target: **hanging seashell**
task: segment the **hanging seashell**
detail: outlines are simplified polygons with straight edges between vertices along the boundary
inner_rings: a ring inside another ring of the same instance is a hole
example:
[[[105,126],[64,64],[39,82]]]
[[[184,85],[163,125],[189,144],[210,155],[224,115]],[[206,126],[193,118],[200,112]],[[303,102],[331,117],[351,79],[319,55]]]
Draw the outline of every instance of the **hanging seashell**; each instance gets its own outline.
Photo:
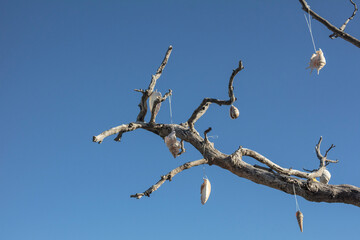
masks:
[[[296,212],[296,216],[301,232],[303,232],[303,217],[304,217],[301,211],[300,210]]]
[[[161,98],[162,97],[161,93],[156,90],[154,91],[153,91],[149,98],[149,104],[150,112],[151,114],[152,110],[155,100],[159,97]],[[157,115],[160,109],[161,103],[161,102],[157,104],[156,107],[155,111],[155,115]]]
[[[326,169],[325,168],[321,176],[320,177],[320,182],[326,184],[328,184],[329,180],[330,180],[331,176],[330,172]]]
[[[234,119],[238,118],[239,114],[239,111],[235,106],[231,105],[230,110],[230,116],[233,120]]]
[[[207,201],[210,195],[211,191],[211,185],[209,180],[205,178],[204,177],[204,181],[202,185],[201,186],[201,203],[204,205]]]
[[[321,49],[320,49],[313,54],[311,58],[309,63],[309,67],[307,67],[311,69],[311,72],[309,73],[312,73],[313,69],[317,69],[317,72],[319,76],[319,72],[326,64],[326,60],[323,53]]]
[[[181,147],[181,146],[180,142],[176,139],[176,133],[174,129],[172,129],[172,131],[169,135],[164,138],[165,142],[169,150],[172,154],[174,158],[176,158],[178,154]]]

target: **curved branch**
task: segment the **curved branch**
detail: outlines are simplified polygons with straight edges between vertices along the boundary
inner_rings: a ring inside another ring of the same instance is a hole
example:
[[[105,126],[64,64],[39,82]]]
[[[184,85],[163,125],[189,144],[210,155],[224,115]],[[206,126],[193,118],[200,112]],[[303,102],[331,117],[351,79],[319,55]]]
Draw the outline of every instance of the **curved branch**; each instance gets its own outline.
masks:
[[[296,194],[304,198],[309,201],[315,202],[342,203],[351,204],[360,207],[360,188],[349,185],[331,185],[319,183],[310,180],[302,180],[282,174],[272,172],[268,170],[253,166],[243,161],[239,155],[231,155],[221,160],[216,160],[213,164],[227,170],[240,177],[245,178],[253,182],[283,191],[284,192],[293,195],[293,184],[296,189]],[[249,150],[245,150],[244,154]]]
[[[132,198],[136,198],[139,199],[144,196],[146,196],[150,197],[150,194],[157,190],[163,183],[167,180],[171,181],[174,176],[184,170],[207,163],[207,160],[205,159],[199,159],[201,160],[191,161],[193,162],[188,162],[174,169],[167,174],[161,177],[159,181],[144,192],[142,193],[137,193],[133,195],[129,196]]]
[[[351,0],[350,1],[353,6],[354,6],[354,10],[352,14],[339,29],[342,31],[344,31],[346,27],[350,20],[352,20],[356,14],[358,10],[356,3],[355,3]],[[339,36],[335,33],[331,34],[329,37],[332,39],[334,39],[338,37]]]
[[[290,169],[284,168],[274,163],[273,162],[262,155],[252,150],[245,148],[241,148],[241,152],[242,156],[247,156],[251,157],[256,160],[266,165],[272,169],[273,170],[281,174],[287,175],[290,176],[297,176],[297,177],[309,179],[309,173],[302,172],[294,169],[288,168]]]
[[[312,10],[311,10],[309,6],[305,0],[299,0],[302,6],[302,9],[307,13],[308,13],[315,19],[321,23],[331,31],[339,37],[347,41],[360,48],[360,40],[359,40],[352,36],[346,33],[342,30],[338,28],[333,25],[328,21],[320,16]]]
[[[243,61],[239,61],[239,66],[234,70],[233,71],[231,76],[230,77],[228,88],[229,100],[220,100],[212,98],[206,98],[202,101],[200,105],[193,113],[187,122],[188,126],[192,129],[194,129],[194,125],[198,119],[199,119],[205,114],[211,103],[215,103],[221,106],[224,105],[231,105],[236,99],[234,95],[233,88],[234,90],[233,83],[234,79],[237,74],[243,69],[244,69],[242,62]]]

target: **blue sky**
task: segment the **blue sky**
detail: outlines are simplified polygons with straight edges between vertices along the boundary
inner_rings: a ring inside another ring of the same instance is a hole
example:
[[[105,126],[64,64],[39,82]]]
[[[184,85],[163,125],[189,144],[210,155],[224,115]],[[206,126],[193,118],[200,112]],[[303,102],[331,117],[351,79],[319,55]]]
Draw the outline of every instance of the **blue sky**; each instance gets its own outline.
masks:
[[[341,160],[338,164],[328,166],[332,175],[331,184],[348,184],[360,186],[360,116],[359,49],[341,39],[329,40],[330,32],[316,21],[312,21],[315,43],[324,53],[328,63],[318,75],[305,69],[314,50],[299,1],[41,1],[11,1],[1,0],[0,5],[0,105],[1,113],[0,168],[0,240],[45,239],[91,240],[96,239],[220,239],[225,238],[266,239],[299,239],[320,237],[326,239],[357,238],[360,211],[358,207],[342,204],[314,203],[298,198],[304,217],[304,233],[300,233],[296,222],[294,197],[238,177],[215,166],[205,168],[212,185],[212,192],[209,200],[203,207],[200,202],[200,189],[203,173],[202,167],[193,168],[176,176],[171,183],[167,182],[149,198],[138,200],[129,198],[131,194],[144,191],[166,173],[185,162],[202,158],[189,144],[186,153],[174,160],[159,136],[140,130],[125,134],[121,143],[107,139],[100,145],[91,142],[92,136],[118,125],[136,120],[140,95],[132,90],[147,87],[170,44],[174,47],[170,60],[156,87],[161,92],[173,89],[172,107],[174,123],[185,122],[204,97],[227,98],[228,78],[240,59],[246,68],[238,74],[234,84],[240,116],[236,121],[229,118],[229,108],[212,105],[207,113],[196,124],[200,132],[211,126],[214,144],[220,151],[230,154],[240,145],[257,151],[284,167],[313,169],[319,167],[314,148],[320,136],[324,137],[322,149],[326,149],[333,143],[337,147],[329,153],[329,158]],[[309,1],[311,8],[339,27],[352,12],[352,5],[346,1]],[[345,30],[360,38],[360,19],[357,15]],[[168,102],[164,102],[157,118],[157,122],[170,122]],[[254,164],[253,159],[243,159]]]

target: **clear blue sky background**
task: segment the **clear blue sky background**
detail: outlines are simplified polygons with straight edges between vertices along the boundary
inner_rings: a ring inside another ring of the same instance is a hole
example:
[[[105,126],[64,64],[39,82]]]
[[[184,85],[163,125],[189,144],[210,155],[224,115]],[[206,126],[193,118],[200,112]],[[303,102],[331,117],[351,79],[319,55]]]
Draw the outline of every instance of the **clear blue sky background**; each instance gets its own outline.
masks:
[[[202,167],[193,168],[176,176],[171,183],[167,182],[149,198],[131,199],[130,195],[145,190],[159,180],[160,176],[185,162],[202,158],[189,144],[185,154],[174,160],[159,136],[140,130],[125,134],[120,144],[109,138],[99,145],[92,142],[92,137],[109,128],[136,120],[140,95],[132,90],[147,87],[170,44],[174,47],[170,60],[156,87],[161,92],[173,89],[173,118],[176,123],[185,122],[204,97],[227,98],[227,83],[232,70],[241,58],[246,68],[237,76],[234,84],[240,116],[237,120],[230,120],[228,112],[230,108],[213,105],[197,124],[197,129],[202,132],[211,125],[214,144],[222,152],[230,154],[240,145],[258,151],[282,166],[313,169],[319,167],[314,148],[320,136],[324,137],[322,149],[326,150],[332,143],[337,147],[329,153],[329,158],[341,160],[338,164],[329,166],[332,175],[331,184],[349,184],[360,186],[360,148],[359,75],[360,49],[340,39],[329,40],[330,32],[316,21],[312,22],[316,46],[324,51],[328,63],[318,75],[306,69],[313,48],[300,3],[296,1],[43,1],[19,1],[1,0],[0,5],[0,123],[0,240],[33,240],[162,239],[322,239],[357,238],[360,212],[358,207],[342,204],[314,203],[298,198],[304,217],[304,233],[300,233],[295,216],[294,196],[243,179],[215,166],[205,168],[212,185],[212,193],[206,205],[201,206],[199,193],[203,175]],[[339,27],[353,11],[352,5],[347,1],[310,1],[311,8]],[[360,38],[360,16],[356,16],[345,30]],[[164,102],[158,117],[158,122],[170,122],[168,102]],[[243,159],[254,164],[253,159]]]

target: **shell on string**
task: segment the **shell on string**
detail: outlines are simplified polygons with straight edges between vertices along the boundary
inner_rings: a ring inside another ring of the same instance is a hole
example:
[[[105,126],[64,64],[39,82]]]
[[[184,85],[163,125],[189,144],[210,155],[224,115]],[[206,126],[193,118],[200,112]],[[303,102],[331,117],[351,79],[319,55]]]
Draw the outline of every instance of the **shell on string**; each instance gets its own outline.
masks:
[[[331,176],[330,172],[326,169],[325,168],[321,176],[320,177],[320,182],[326,184],[328,184],[329,180],[330,180]]]
[[[159,97],[161,98],[162,97],[161,93],[156,90],[154,91],[153,91],[149,98],[149,104],[150,112],[151,114],[152,110],[155,100]],[[155,111],[155,115],[157,115],[160,109],[161,103],[161,102],[157,104],[156,107]]]
[[[235,106],[231,105],[230,110],[230,116],[233,120],[234,119],[238,118],[239,114],[239,111]]]
[[[181,147],[181,145],[179,141],[178,141],[176,137],[176,133],[174,129],[172,129],[172,131],[169,135],[164,138],[166,144],[169,150],[172,154],[174,158],[176,158],[178,154]]]
[[[211,191],[211,186],[210,181],[206,178],[204,178],[204,181],[201,186],[201,203],[204,205],[207,201],[210,195]]]
[[[314,69],[317,69],[317,73],[319,74],[319,72],[326,64],[326,60],[323,53],[321,49],[320,49],[313,54],[311,58],[309,63],[309,67],[307,67],[311,69],[311,74]]]
[[[300,226],[300,231],[303,232],[303,219],[304,217],[301,211],[300,210],[296,212],[296,217],[298,222],[299,228]]]

